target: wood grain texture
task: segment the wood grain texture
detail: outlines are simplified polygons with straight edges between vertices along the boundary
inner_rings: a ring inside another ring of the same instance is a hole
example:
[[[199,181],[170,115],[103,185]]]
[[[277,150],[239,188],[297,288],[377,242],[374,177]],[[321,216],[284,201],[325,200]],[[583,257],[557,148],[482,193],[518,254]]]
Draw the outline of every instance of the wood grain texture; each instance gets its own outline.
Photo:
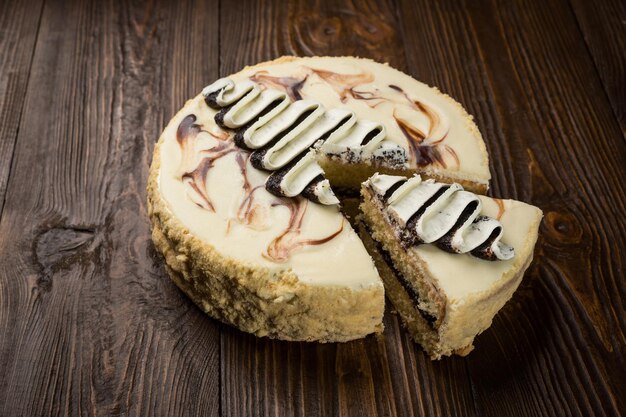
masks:
[[[596,67],[598,74],[604,85],[607,94],[621,127],[623,134],[626,134],[626,3],[622,1],[604,0],[599,4],[582,0],[570,0],[571,4]]]
[[[626,413],[626,323],[625,298],[626,196],[622,179],[625,157],[623,35],[612,30],[624,7],[611,0],[592,5],[578,0],[455,1],[401,0],[242,1],[118,2],[48,0],[44,2],[3,2],[0,13],[0,206],[6,185],[6,202],[0,216],[0,416],[120,415],[129,416],[412,416],[618,416]],[[491,154],[492,195],[533,202],[545,211],[535,261],[518,291],[477,342],[471,356],[432,362],[411,340],[387,306],[384,335],[343,344],[290,343],[256,338],[210,320],[171,284],[150,241],[144,191],[154,142],[171,116],[206,84],[241,67],[285,55],[356,55],[384,61],[454,96],[475,116]]]
[[[1,0],[0,5],[0,66],[0,218],[2,214],[7,183],[17,135],[19,122],[23,106],[39,24],[43,1],[37,0],[16,2],[9,0]]]
[[[186,414],[218,415],[219,386],[211,383],[219,376],[219,328],[190,303],[167,278],[151,243],[145,204],[145,187],[153,144],[172,113],[208,79],[216,77],[217,21],[211,2],[179,2],[168,9],[163,5],[118,2],[46,1],[21,120],[5,209],[0,226],[0,335],[0,416],[100,415],[167,416]]]
[[[622,174],[626,153],[622,137],[573,15],[564,1],[541,2],[475,3],[462,4],[424,2],[420,7],[411,2],[402,3],[403,29],[406,43],[415,46],[414,53],[408,54],[411,70],[460,99],[476,117],[489,146],[495,195],[519,198],[543,208],[545,215],[535,261],[513,301],[497,316],[491,329],[478,339],[476,352],[469,356],[468,362],[479,409],[483,415],[616,415],[625,408],[623,382],[626,378],[624,261],[616,249],[625,246],[624,214],[626,213],[623,184],[615,180]],[[444,72],[435,71],[445,66],[451,70]]]

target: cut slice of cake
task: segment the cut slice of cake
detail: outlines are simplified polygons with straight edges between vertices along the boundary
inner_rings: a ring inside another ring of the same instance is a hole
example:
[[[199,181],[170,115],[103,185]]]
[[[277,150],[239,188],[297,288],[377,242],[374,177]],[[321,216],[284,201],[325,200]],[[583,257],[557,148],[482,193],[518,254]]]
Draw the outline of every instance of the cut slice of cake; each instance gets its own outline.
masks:
[[[422,179],[418,176],[408,177],[374,174],[361,188],[363,200],[361,205],[362,217],[360,235],[374,260],[385,285],[385,291],[412,337],[435,359],[452,354],[465,355],[472,350],[474,337],[490,326],[494,316],[511,297],[532,259],[542,213],[538,208],[518,201],[495,199],[470,193],[457,184],[444,184]]]

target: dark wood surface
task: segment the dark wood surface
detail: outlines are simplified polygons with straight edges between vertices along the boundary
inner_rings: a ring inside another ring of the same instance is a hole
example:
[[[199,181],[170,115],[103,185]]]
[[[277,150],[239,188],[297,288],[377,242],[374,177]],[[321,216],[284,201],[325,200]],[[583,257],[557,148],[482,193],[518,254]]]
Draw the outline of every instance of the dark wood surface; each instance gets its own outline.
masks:
[[[626,412],[626,202],[623,176],[626,172],[626,39],[624,3],[617,0],[590,2],[583,0],[451,1],[374,0],[364,1],[204,1],[152,2],[58,0],[0,1],[0,416],[274,416],[350,415],[355,416],[616,416]],[[243,66],[283,55],[357,55],[387,62],[457,98],[475,117],[489,148],[493,178],[491,195],[525,200],[542,208],[545,214],[535,259],[519,290],[478,340],[471,356],[433,362],[409,339],[393,314],[386,313],[384,335],[344,344],[289,343],[256,338],[209,319],[171,284],[151,243],[145,203],[145,185],[154,142],[173,113],[208,83]]]

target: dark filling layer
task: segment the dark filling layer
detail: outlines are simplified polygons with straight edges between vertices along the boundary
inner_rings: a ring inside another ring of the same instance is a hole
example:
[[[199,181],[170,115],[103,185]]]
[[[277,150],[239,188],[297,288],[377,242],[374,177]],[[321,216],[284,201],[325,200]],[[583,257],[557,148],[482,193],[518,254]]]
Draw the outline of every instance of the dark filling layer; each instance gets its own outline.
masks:
[[[401,272],[397,269],[389,252],[384,249],[381,243],[372,238],[378,251],[381,255],[387,265],[392,271],[395,277],[407,293],[414,307],[422,317],[430,326],[434,331],[437,318],[419,307],[420,298],[417,291],[403,276]],[[372,231],[368,225],[363,222],[363,225],[367,233],[372,236]]]

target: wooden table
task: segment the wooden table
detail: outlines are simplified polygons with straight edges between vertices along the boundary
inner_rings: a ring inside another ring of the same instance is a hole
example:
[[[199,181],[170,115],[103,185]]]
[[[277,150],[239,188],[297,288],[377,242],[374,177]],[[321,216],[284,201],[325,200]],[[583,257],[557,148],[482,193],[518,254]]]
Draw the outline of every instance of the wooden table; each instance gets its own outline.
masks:
[[[411,416],[615,416],[626,412],[626,256],[626,203],[624,182],[626,150],[625,2],[618,0],[595,2],[586,0],[466,1],[410,1],[406,0],[265,2],[212,1],[130,2],[62,0],[2,1],[0,15],[0,416],[116,415],[129,416],[290,416],[294,415]],[[174,112],[209,82],[249,64],[284,55],[357,55],[387,62],[457,98],[475,117],[489,148],[493,178],[490,194],[529,201],[545,210],[535,260],[517,293],[478,340],[475,351],[467,358],[449,358],[433,363],[407,336],[392,313],[385,316],[385,335],[344,344],[289,343],[256,338],[209,319],[171,284],[151,243],[144,192],[155,139]]]

